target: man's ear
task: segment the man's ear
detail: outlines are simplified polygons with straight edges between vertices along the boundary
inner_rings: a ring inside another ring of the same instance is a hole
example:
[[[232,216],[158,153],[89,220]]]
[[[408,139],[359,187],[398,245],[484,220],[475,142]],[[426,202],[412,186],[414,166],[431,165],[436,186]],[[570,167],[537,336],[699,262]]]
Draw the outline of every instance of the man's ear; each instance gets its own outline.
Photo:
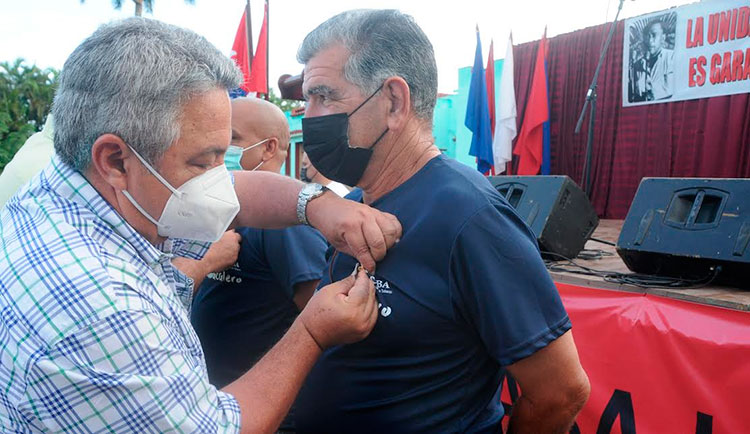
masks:
[[[271,159],[277,154],[279,147],[279,142],[278,138],[274,137],[270,137],[268,141],[264,145],[263,158],[263,162]]]
[[[411,114],[411,97],[409,87],[405,80],[400,77],[390,77],[384,82],[383,89],[384,94],[390,103],[388,114],[388,126],[390,130],[400,130],[406,122]]]
[[[113,134],[103,134],[97,138],[92,146],[91,155],[91,166],[88,170],[93,170],[102,179],[109,184],[117,191],[127,189],[127,171],[125,162],[125,158],[129,156],[131,152],[125,142],[119,137]]]

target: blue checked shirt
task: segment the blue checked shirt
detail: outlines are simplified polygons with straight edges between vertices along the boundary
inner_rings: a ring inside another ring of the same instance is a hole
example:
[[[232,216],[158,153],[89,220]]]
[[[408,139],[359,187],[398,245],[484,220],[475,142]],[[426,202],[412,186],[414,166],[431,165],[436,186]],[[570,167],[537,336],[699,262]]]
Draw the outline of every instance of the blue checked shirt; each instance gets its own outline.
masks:
[[[22,189],[0,211],[0,432],[28,432],[47,431],[73,433],[110,432],[158,433],[169,432],[238,432],[241,410],[233,397],[209,385],[202,348],[188,318],[194,282],[171,265],[173,255],[200,258],[208,246],[183,240],[168,240],[157,248],[135,231],[96,191],[82,175],[55,157],[47,168]]]

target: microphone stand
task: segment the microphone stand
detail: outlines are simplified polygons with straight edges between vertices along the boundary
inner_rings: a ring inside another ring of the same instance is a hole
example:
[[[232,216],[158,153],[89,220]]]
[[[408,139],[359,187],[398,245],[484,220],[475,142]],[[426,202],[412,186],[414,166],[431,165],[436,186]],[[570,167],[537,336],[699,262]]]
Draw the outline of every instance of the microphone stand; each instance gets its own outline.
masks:
[[[617,12],[614,21],[611,23],[608,36],[602,49],[598,63],[591,84],[588,89],[583,107],[575,128],[574,134],[579,134],[587,109],[590,103],[590,113],[588,127],[588,134],[583,175],[583,189],[591,197],[591,181],[590,177],[594,128],[596,108],[597,92],[597,84],[598,78],[606,52],[613,36],[615,28],[618,18],[623,6],[624,0],[620,0]]]

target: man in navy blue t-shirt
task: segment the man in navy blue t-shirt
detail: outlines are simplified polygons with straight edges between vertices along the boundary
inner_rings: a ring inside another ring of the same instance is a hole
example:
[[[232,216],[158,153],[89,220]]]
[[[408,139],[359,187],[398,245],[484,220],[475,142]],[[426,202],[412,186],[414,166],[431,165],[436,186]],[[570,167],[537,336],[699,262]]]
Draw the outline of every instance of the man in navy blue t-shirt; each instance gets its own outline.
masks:
[[[327,349],[310,373],[297,399],[296,421],[298,433],[437,432],[499,432],[504,410],[497,397],[503,367],[514,376],[522,391],[510,420],[510,432],[567,432],[589,394],[588,378],[581,367],[570,330],[572,326],[538,251],[534,235],[487,180],[476,171],[443,156],[433,143],[432,120],[438,82],[431,44],[412,18],[392,10],[362,10],[345,12],[326,21],[306,37],[297,54],[304,66],[303,91],[307,101],[303,130],[306,152],[317,169],[330,179],[361,188],[361,201],[399,217],[404,235],[370,274],[377,291],[380,315],[371,335],[361,342]],[[321,285],[349,274],[357,263],[351,256],[333,253]],[[358,200],[356,190],[349,197]]]
[[[209,379],[217,388],[223,387],[243,375],[281,338],[308,301],[321,277],[325,264],[326,241],[318,231],[309,226],[294,226],[285,229],[273,230],[244,227],[235,229],[241,238],[239,255],[235,264],[226,270],[208,274],[196,294],[191,311],[191,320],[200,339],[205,355]],[[232,142],[224,160],[229,169],[260,170],[278,173],[286,157],[289,143],[289,130],[285,115],[274,105],[258,98],[240,98],[232,100]],[[281,428],[288,429],[292,427],[287,419]]]

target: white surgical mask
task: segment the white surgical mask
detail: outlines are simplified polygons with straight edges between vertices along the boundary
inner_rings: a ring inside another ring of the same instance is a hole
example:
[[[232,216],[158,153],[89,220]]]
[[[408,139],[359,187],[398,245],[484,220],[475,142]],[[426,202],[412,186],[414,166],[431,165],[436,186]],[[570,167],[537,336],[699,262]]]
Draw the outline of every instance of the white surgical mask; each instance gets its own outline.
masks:
[[[158,221],[145,211],[126,190],[122,191],[123,195],[148,219],[157,226],[159,235],[164,237],[181,238],[209,242],[215,242],[221,237],[239,211],[240,207],[232,182],[231,176],[224,165],[220,165],[200,175],[190,179],[176,189],[167,181],[131,147],[132,151],[148,170],[164,185],[169,189],[172,193],[165,206]]]

